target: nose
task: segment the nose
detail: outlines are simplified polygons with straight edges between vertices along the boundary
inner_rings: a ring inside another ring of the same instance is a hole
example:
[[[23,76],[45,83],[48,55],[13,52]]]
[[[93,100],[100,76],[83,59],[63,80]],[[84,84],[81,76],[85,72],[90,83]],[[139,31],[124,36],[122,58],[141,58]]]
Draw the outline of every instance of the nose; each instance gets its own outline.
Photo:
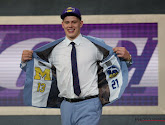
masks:
[[[69,22],[68,27],[72,27],[72,23],[70,23]]]

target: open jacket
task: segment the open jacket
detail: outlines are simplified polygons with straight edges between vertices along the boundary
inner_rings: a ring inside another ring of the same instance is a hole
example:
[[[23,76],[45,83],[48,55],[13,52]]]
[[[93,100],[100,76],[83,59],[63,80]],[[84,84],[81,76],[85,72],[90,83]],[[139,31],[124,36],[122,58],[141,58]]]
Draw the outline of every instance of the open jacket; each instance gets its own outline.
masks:
[[[59,91],[57,85],[58,84],[56,78],[56,69],[48,60],[49,55],[54,47],[64,40],[64,38],[62,38],[55,41],[45,45],[37,49],[33,52],[33,56],[32,60],[28,61],[26,65],[27,66],[21,67],[25,72],[26,70],[26,76],[24,90],[24,102],[26,105],[40,107],[52,107],[59,108],[63,98],[58,97]],[[97,47],[103,52],[104,57],[102,61],[98,61],[98,70],[97,75],[98,73],[98,79],[99,97],[103,105],[114,102],[116,100],[120,98],[128,84],[128,67],[132,64],[126,63],[123,59],[119,59],[110,46],[106,45],[102,39],[97,38],[89,36],[83,36],[93,43]]]

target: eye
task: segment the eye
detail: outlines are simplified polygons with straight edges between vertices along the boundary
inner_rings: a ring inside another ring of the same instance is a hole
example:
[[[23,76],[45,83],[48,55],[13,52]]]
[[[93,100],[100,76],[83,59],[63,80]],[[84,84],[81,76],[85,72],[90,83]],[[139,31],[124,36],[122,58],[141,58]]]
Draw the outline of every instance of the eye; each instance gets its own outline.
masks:
[[[69,21],[66,21],[63,23],[68,24],[69,24]]]
[[[78,23],[76,22],[78,21],[73,21],[74,24]]]

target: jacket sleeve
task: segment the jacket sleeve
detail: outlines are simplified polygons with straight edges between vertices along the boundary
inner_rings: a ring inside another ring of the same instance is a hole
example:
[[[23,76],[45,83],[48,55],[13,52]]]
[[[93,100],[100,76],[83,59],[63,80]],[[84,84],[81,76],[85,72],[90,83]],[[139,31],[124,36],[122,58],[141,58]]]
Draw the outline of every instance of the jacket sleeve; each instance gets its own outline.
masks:
[[[20,64],[20,68],[24,71],[26,72],[26,67],[27,63],[21,62]]]
[[[128,68],[133,64],[133,59],[131,57],[131,61],[125,61]],[[121,61],[123,61],[122,59]]]

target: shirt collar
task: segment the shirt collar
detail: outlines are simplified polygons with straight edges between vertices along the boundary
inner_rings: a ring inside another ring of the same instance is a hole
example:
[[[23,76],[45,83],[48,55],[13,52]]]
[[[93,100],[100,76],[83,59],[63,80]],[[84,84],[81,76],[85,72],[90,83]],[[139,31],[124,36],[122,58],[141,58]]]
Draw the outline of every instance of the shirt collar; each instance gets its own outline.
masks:
[[[71,42],[73,42],[77,45],[81,45],[80,44],[82,40],[82,35],[80,34],[77,38],[72,41],[70,40],[66,37],[65,38],[66,45],[69,46]]]

